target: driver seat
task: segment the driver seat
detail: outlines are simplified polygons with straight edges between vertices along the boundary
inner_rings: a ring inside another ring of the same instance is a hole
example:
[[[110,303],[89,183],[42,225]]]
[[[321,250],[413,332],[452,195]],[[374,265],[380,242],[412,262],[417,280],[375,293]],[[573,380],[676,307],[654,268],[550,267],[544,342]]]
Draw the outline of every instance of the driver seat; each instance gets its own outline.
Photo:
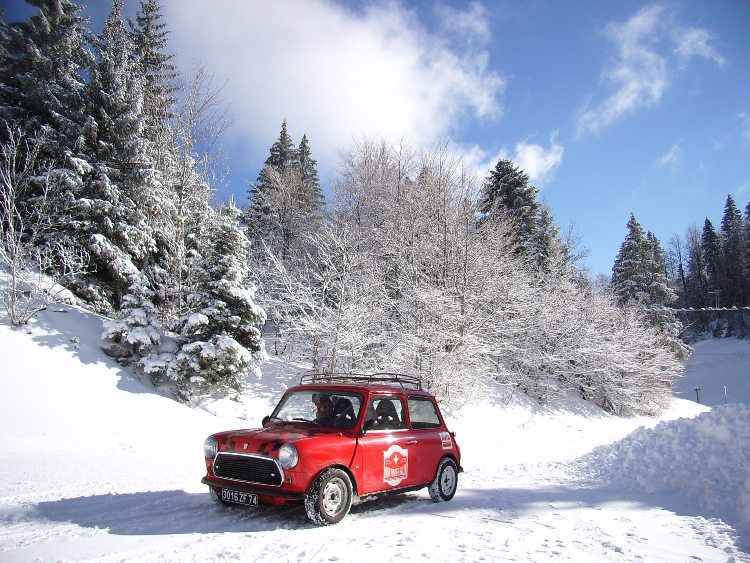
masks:
[[[336,401],[333,413],[335,425],[345,428],[350,428],[355,425],[356,420],[353,405],[350,399],[343,397],[341,397]]]

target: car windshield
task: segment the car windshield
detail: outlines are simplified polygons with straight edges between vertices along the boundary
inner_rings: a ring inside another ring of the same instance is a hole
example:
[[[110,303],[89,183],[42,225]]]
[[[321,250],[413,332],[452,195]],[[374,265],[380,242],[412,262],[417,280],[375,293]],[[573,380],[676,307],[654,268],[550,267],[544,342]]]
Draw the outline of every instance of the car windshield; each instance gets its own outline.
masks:
[[[351,428],[355,426],[362,404],[362,397],[356,393],[322,390],[289,391],[282,399],[271,416],[271,422],[305,422],[322,426],[341,428]]]

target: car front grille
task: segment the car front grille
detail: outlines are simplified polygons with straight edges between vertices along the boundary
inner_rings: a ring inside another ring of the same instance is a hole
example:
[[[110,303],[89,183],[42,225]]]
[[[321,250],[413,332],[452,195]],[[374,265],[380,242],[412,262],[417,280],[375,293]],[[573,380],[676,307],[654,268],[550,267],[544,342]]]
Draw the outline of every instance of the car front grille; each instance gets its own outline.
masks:
[[[214,474],[218,477],[250,483],[274,486],[281,486],[283,479],[283,472],[276,459],[263,456],[222,452],[217,455],[213,466]]]

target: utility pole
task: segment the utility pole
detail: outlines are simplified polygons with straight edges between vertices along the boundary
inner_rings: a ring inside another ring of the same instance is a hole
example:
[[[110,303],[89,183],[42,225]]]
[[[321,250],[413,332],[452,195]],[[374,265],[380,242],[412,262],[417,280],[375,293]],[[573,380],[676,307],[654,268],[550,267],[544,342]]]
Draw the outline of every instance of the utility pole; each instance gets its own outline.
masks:
[[[709,298],[710,300],[710,296],[713,294],[715,298],[715,308],[717,309],[719,308],[720,296],[721,290],[713,290],[708,292]]]

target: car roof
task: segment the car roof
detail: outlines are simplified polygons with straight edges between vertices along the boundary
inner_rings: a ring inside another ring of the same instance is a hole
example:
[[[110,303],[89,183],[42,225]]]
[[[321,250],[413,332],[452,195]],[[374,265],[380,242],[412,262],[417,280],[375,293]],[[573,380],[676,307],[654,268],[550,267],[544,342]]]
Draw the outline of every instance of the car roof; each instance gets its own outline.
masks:
[[[372,384],[366,385],[350,383],[330,383],[308,383],[292,386],[287,391],[302,391],[306,390],[336,392],[348,392],[366,394],[405,394],[422,397],[433,398],[432,394],[425,390],[409,388],[396,385],[378,384]]]

